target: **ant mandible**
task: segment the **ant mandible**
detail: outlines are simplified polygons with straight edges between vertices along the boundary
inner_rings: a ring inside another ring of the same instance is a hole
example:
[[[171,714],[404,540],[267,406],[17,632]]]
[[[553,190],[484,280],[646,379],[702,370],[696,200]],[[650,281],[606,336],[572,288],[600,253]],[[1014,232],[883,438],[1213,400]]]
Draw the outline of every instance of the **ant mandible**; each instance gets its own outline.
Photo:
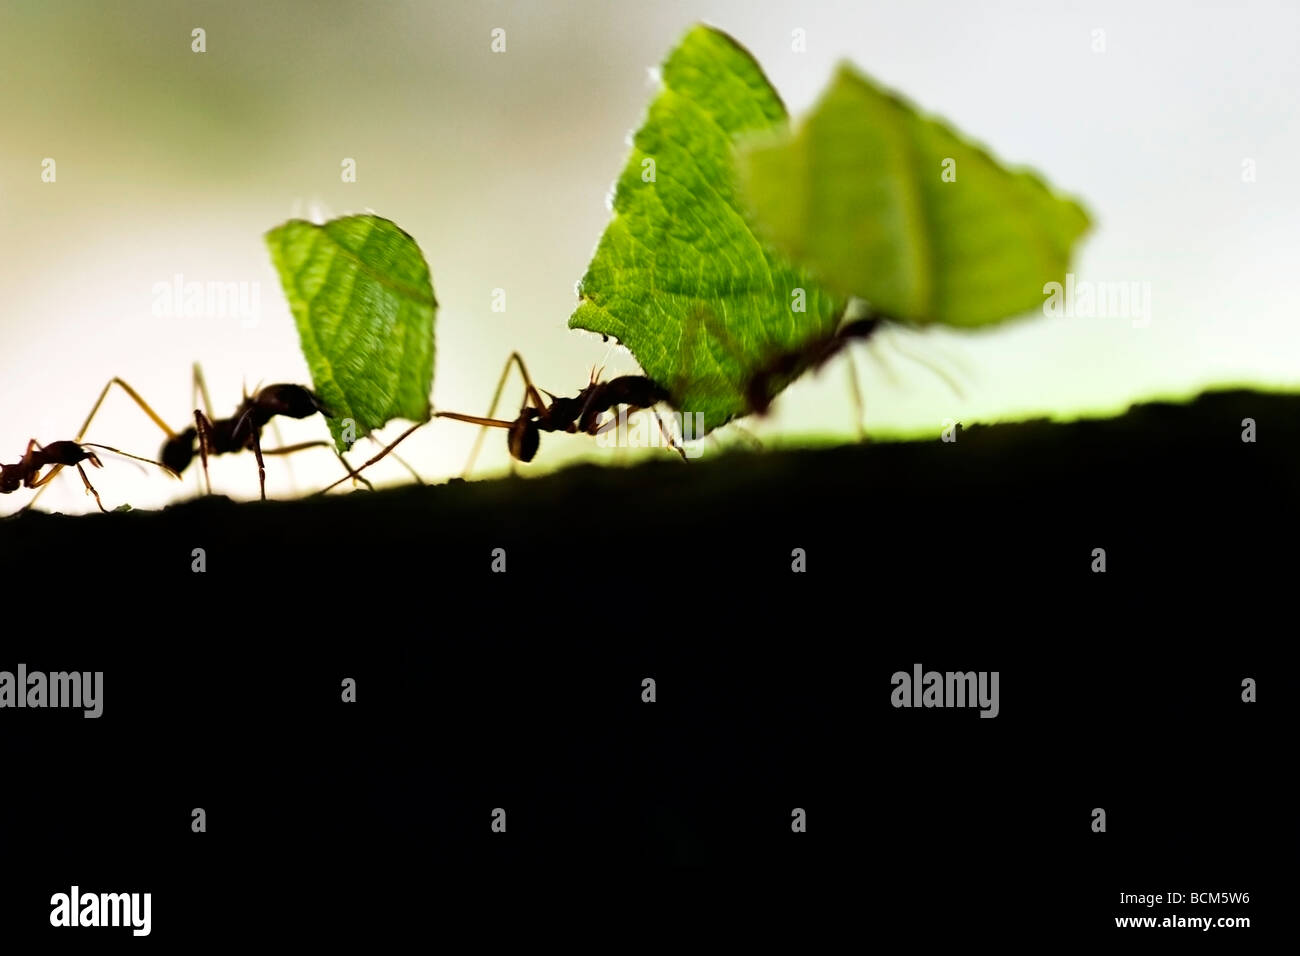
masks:
[[[165,464],[130,454],[106,445],[91,443],[82,444],[78,441],[57,441],[43,447],[34,437],[28,443],[25,453],[19,462],[9,465],[0,464],[0,493],[9,494],[23,488],[42,489],[66,466],[76,467],[88,493],[93,495],[101,512],[107,512],[97,491],[89,480],[81,463],[85,461],[97,468],[102,467],[102,462],[92,449],[97,448],[139,461],[157,465],[179,480],[179,475]],[[54,466],[42,477],[40,472],[45,466]],[[30,507],[35,497],[24,507]]]

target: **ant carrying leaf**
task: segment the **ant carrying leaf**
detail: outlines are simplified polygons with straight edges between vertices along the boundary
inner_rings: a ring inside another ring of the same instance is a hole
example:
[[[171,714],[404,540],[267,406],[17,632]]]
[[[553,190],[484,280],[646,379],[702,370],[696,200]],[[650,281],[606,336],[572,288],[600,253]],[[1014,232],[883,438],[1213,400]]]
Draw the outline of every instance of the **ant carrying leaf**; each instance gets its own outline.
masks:
[[[574,398],[557,397],[546,391],[549,402],[542,397],[543,391],[535,387],[520,355],[515,351],[507,360],[486,416],[475,416],[454,412],[434,411],[432,417],[449,419],[482,426],[464,472],[469,473],[481,447],[482,438],[489,427],[503,428],[508,431],[507,442],[512,458],[525,463],[532,461],[539,449],[541,432],[557,432],[596,436],[617,425],[618,416],[602,419],[605,414],[623,405],[631,411],[650,409],[669,398],[668,392],[643,375],[624,375],[602,383],[594,377]],[[518,418],[509,421],[493,417],[512,367],[517,367],[525,383],[525,395]],[[386,457],[406,438],[429,422],[425,421],[411,426],[377,454],[357,468],[358,473]],[[668,434],[655,412],[666,441],[685,458],[681,448]],[[318,493],[322,494],[331,490],[346,479],[341,479]]]
[[[706,433],[740,416],[765,411],[777,394],[803,374],[824,365],[851,342],[870,339],[887,323],[914,330],[935,324],[969,329],[1032,313],[1042,303],[1045,284],[1065,277],[1073,247],[1090,223],[1082,206],[1055,193],[1035,174],[1008,169],[962,136],[845,66],[797,135],[788,132],[785,107],[752,55],[725,32],[696,25],[669,55],[659,73],[663,86],[632,142],[632,151],[613,191],[613,215],[579,284],[580,303],[568,326],[614,337],[630,350],[650,380],[668,384],[674,406],[702,415]],[[866,313],[849,315],[852,303],[870,303]]]

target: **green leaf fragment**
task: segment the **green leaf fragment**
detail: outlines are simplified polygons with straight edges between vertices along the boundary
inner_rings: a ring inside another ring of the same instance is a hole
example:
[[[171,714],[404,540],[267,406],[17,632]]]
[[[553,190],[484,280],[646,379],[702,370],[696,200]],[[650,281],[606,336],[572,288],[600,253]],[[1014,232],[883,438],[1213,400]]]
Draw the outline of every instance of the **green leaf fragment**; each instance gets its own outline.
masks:
[[[737,177],[735,143],[738,136],[781,129],[787,116],[783,105],[752,56],[726,34],[703,26],[691,30],[662,66],[663,87],[634,138],[633,151],[614,189],[613,217],[578,288],[581,301],[568,326],[612,336],[629,348],[649,377],[670,393],[672,404],[684,412],[701,414],[706,432],[750,410],[746,390],[751,378],[775,358],[804,350],[810,341],[833,333],[843,302],[757,239],[743,213]],[[767,382],[773,396],[804,368],[797,364]]]
[[[746,149],[740,169],[752,216],[766,238],[841,294],[865,298],[874,310],[901,321],[969,326],[989,324],[1042,307],[1045,283],[1063,281],[1074,245],[1091,224],[1081,205],[1057,195],[1032,172],[1010,170],[937,119],[922,116],[908,104],[846,65],[796,134]]]
[[[266,233],[266,240],[300,334],[301,345],[311,372],[314,389],[331,413],[328,425],[340,452],[350,447],[344,439],[344,420],[352,419],[357,439],[395,419],[422,421],[429,419],[435,349],[434,320],[437,305],[427,264],[415,240],[389,220],[370,215],[342,217],[321,225],[294,219]]]

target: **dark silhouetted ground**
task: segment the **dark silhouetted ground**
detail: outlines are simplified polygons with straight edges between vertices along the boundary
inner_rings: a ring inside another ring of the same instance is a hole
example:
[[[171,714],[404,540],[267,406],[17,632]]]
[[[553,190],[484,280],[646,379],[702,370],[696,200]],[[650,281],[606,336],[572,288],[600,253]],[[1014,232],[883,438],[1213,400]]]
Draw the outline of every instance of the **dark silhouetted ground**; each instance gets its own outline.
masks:
[[[0,524],[5,599],[0,667],[104,669],[104,718],[22,711],[0,713],[0,860],[21,861],[22,885],[1,900],[25,926],[74,881],[104,890],[153,889],[155,934],[177,941],[283,928],[308,936],[456,925],[464,903],[502,907],[490,925],[539,892],[566,896],[564,920],[584,920],[593,883],[657,912],[656,892],[690,898],[752,929],[785,912],[809,941],[853,934],[1005,940],[1089,937],[1115,944],[1120,892],[1250,891],[1253,904],[1189,912],[1254,917],[1253,940],[1288,924],[1279,874],[1294,864],[1294,652],[1300,397],[1230,391],[1180,405],[1146,405],[1114,420],[969,428],[957,440],[651,461],[634,468],[577,467],[542,478],[452,484],[263,504],[200,499],[161,511],[69,518],[29,513]],[[891,673],[923,667],[1000,673],[1000,715],[891,707]],[[209,834],[189,832],[191,807],[207,809]],[[508,809],[508,834],[489,831],[494,807]],[[1108,811],[1108,833],[1090,832],[1092,808]],[[794,807],[807,810],[808,833],[790,833]],[[357,680],[357,704],[340,702],[343,679]],[[1258,703],[1240,701],[1245,677],[1258,681]],[[657,702],[641,701],[644,678],[657,680]],[[207,572],[192,572],[192,549],[205,549]],[[1242,442],[1243,418],[1256,421],[1257,441]],[[495,548],[505,549],[506,573],[492,573]],[[795,548],[806,554],[806,573],[791,571]]]

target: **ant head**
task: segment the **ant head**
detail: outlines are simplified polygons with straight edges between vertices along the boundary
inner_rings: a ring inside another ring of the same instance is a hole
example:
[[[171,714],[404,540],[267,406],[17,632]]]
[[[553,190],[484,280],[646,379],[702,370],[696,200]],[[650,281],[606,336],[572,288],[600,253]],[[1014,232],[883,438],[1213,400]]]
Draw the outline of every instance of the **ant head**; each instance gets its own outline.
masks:
[[[195,450],[194,446],[197,435],[197,430],[191,426],[165,443],[160,454],[160,460],[167,468],[178,475],[182,473],[192,462]]]
[[[0,493],[8,494],[16,491],[22,486],[22,477],[20,473],[20,468],[16,466],[6,466],[0,463]]]
[[[508,444],[511,455],[516,459],[526,463],[531,461],[535,456],[538,450],[540,441],[540,431],[534,417],[522,416],[510,426],[508,437]]]
[[[257,393],[255,399],[260,409],[266,413],[300,419],[308,417],[318,412],[328,417],[333,417],[319,397],[303,386],[288,384],[276,384],[260,389]]]

